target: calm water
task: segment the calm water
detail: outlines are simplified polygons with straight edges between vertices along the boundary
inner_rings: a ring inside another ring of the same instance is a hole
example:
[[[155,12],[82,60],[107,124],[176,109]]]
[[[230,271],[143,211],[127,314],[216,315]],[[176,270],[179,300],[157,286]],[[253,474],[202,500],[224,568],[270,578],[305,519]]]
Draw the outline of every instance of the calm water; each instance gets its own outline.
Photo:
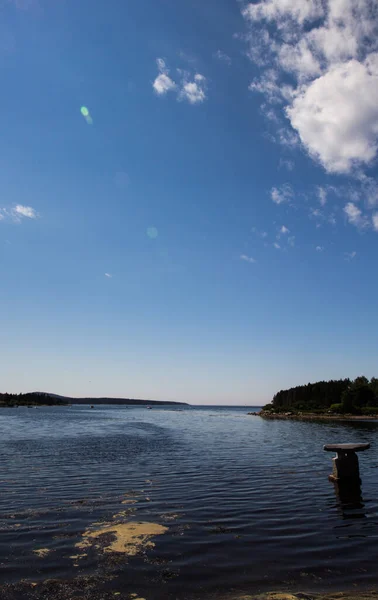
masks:
[[[377,584],[378,520],[378,468],[377,422],[330,423],[267,421],[247,415],[247,408],[158,409],[105,407],[79,407],[0,410],[0,583],[15,583],[23,579],[36,582],[52,578],[67,579],[101,573],[111,568],[114,589],[137,593],[147,600],[197,598],[279,589],[305,590],[342,589],[355,585],[366,586]],[[92,551],[78,564],[71,557],[77,553],[75,547],[85,529],[95,522],[108,521],[125,506],[120,503],[131,492],[138,501],[129,519],[165,524],[169,531],[155,539],[156,547],[129,559],[122,556],[110,566],[99,552]],[[370,441],[373,448],[360,455],[363,499],[340,497],[327,477],[331,470],[331,455],[322,451],[323,443]],[[43,559],[32,552],[40,547],[52,551]]]

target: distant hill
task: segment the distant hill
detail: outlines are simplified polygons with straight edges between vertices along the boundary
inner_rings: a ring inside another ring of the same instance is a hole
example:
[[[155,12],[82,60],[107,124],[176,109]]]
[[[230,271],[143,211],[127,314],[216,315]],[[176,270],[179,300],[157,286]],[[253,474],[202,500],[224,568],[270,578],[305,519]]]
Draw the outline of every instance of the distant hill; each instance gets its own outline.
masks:
[[[51,393],[43,392],[32,392],[25,394],[0,394],[0,404],[11,405],[55,405],[84,404],[97,405],[101,404],[110,405],[148,405],[152,406],[163,405],[188,405],[187,403],[167,401],[145,400],[138,399],[112,398],[107,397],[99,398],[86,397],[80,398],[69,397]]]

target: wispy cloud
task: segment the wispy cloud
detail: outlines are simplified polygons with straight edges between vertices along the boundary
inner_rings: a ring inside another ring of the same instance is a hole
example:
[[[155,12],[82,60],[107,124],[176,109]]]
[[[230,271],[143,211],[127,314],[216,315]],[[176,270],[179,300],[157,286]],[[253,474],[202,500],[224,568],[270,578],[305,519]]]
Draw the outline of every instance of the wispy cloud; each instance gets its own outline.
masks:
[[[288,234],[290,231],[287,227],[283,225],[280,230],[280,233],[283,234]]]
[[[322,252],[324,251],[324,247],[322,246],[316,246],[316,251],[318,252]]]
[[[267,101],[281,106],[282,117],[289,119],[292,131],[297,133],[303,146],[311,157],[320,162],[327,171],[335,173],[349,173],[359,166],[369,165],[378,154],[377,132],[378,106],[372,99],[378,97],[378,24],[375,1],[369,0],[275,0],[258,0],[243,7],[242,12],[248,26],[249,57],[261,70],[260,77],[253,79],[250,89],[263,94]]]
[[[279,164],[279,168],[285,168],[289,171],[293,171],[295,164],[293,160],[288,159],[284,159],[280,158]]]
[[[222,62],[230,66],[232,62],[231,58],[224,52],[221,50],[219,49],[212,55],[216,58]]]
[[[276,249],[280,249],[281,248],[280,244],[279,244],[276,242],[274,242],[273,245]]]
[[[373,214],[372,219],[373,227],[375,231],[378,231],[378,213],[374,213],[376,214]]]
[[[325,206],[325,205],[327,201],[327,192],[326,188],[319,186],[318,185],[317,192],[318,198],[321,205],[321,206]]]
[[[348,252],[344,253],[344,256],[346,260],[350,261],[354,259],[356,257],[357,253],[356,251],[351,251],[353,252]]]
[[[278,205],[282,203],[286,202],[293,198],[294,194],[292,189],[289,184],[284,184],[281,186],[272,188],[270,194],[272,201]]]
[[[252,257],[248,256],[244,254],[240,255],[240,257],[241,260],[252,264],[256,263],[256,259]]]
[[[192,76],[185,71],[177,70],[181,80],[177,83],[169,74],[170,72],[164,59],[158,57],[157,64],[159,73],[152,85],[155,92],[160,96],[164,96],[170,92],[176,92],[178,100],[185,100],[192,104],[202,103],[206,98],[206,79],[203,75],[196,73]]]
[[[31,219],[33,220],[38,218],[38,214],[35,209],[31,207],[18,204],[16,206],[9,208],[0,208],[0,221],[4,221],[8,220],[16,223],[20,223],[24,219]]]
[[[361,210],[352,202],[348,202],[344,208],[344,212],[346,215],[349,222],[350,223],[360,229],[363,229],[369,226],[368,219],[363,215]]]
[[[256,227],[252,227],[251,231],[259,237],[260,237],[264,239],[268,236],[268,233],[265,231],[259,231]]]
[[[13,213],[18,216],[32,219],[36,219],[38,215],[37,214],[34,208],[30,207],[31,206],[16,205],[12,210]]]
[[[104,274],[106,278],[112,278],[113,277],[112,274],[111,274],[107,272],[104,273],[106,274]]]

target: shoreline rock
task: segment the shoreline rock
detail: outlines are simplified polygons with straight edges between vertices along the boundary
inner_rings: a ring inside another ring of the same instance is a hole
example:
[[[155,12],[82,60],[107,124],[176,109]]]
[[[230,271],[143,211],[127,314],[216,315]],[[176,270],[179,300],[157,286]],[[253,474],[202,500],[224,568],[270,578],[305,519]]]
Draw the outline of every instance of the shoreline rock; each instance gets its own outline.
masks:
[[[267,411],[262,411],[260,412],[251,412],[246,414],[253,416],[258,416],[265,419],[292,420],[338,420],[342,421],[357,420],[362,420],[366,421],[373,420],[378,420],[378,415],[358,415],[346,414],[344,415],[336,414],[296,413],[289,412],[283,413],[274,413]]]

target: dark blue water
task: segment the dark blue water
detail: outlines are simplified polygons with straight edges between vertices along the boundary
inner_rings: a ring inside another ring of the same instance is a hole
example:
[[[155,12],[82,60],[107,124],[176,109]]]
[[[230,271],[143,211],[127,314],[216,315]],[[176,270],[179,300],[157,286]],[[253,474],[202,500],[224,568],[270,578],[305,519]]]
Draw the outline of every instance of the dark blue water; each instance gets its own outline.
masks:
[[[39,582],[51,578],[68,579],[111,571],[118,590],[137,593],[148,600],[196,598],[279,589],[323,590],[374,585],[378,579],[376,563],[378,544],[378,468],[377,422],[322,422],[267,421],[247,414],[247,408],[158,409],[78,406],[68,407],[0,409],[0,583],[12,584],[24,580]],[[164,524],[169,530],[154,540],[155,547],[128,558],[123,556],[109,564],[109,557],[95,549],[79,562],[69,558],[78,554],[75,546],[86,529],[94,523],[108,522],[128,506],[121,503],[127,493],[137,501],[127,519]],[[349,496],[328,481],[333,456],[322,451],[323,443],[371,441],[372,449],[360,455],[362,489]],[[45,547],[51,551],[46,557],[38,557],[33,551]]]

